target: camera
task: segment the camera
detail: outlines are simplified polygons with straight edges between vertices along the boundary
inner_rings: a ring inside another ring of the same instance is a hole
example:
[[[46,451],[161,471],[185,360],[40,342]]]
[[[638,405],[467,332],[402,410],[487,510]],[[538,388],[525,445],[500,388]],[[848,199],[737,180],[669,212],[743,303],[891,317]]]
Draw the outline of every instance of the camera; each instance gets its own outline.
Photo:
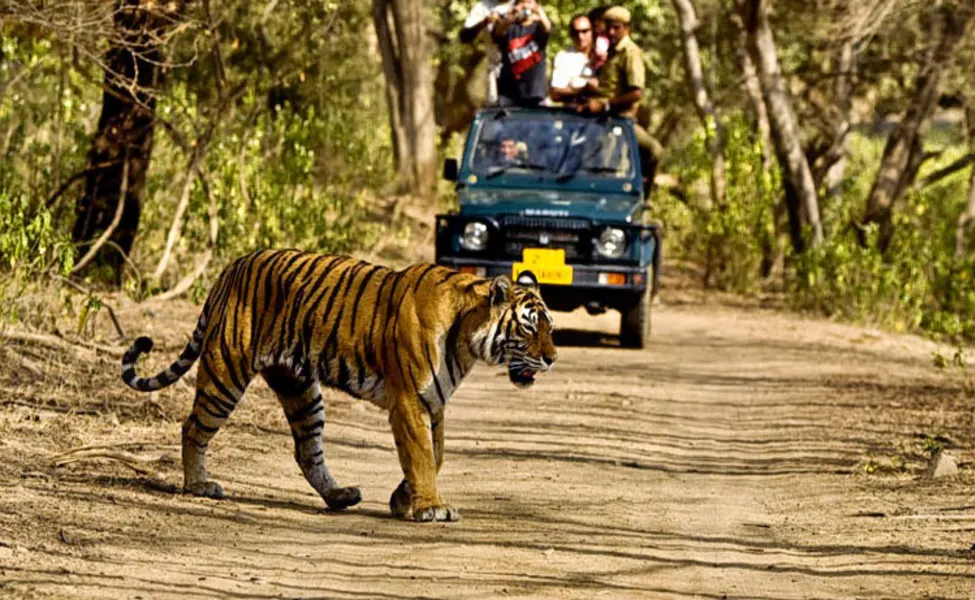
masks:
[[[521,8],[515,15],[515,21],[519,22],[527,20],[532,14],[531,9],[525,8]]]

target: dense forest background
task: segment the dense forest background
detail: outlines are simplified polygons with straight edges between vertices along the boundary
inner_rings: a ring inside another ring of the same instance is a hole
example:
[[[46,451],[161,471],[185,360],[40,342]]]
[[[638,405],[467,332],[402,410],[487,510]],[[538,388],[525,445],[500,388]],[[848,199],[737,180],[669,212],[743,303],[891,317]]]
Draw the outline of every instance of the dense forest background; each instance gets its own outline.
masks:
[[[396,214],[383,210],[394,196],[440,210],[451,205],[450,187],[436,179],[442,157],[455,154],[473,110],[484,97],[484,40],[462,45],[457,35],[472,2],[399,0],[295,1],[0,0],[0,298],[4,318],[42,326],[48,311],[98,309],[100,292],[117,288],[136,298],[201,297],[220,268],[239,254],[261,247],[286,245],[331,252],[361,251],[396,233]],[[781,293],[797,308],[956,339],[975,338],[975,243],[969,229],[975,222],[975,6],[970,0],[639,0],[627,4],[633,14],[633,36],[646,55],[653,131],[666,147],[653,200],[655,216],[664,225],[667,260],[696,266],[705,286],[745,293]],[[548,54],[568,46],[569,18],[598,4],[568,0],[542,3],[556,27]],[[29,306],[24,300],[41,287],[54,301]]]

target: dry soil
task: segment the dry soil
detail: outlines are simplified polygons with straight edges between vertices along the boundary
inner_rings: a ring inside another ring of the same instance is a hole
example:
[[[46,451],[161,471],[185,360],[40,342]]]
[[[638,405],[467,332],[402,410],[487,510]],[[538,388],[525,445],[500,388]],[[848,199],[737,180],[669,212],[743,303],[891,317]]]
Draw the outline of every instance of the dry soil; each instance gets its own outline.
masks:
[[[326,460],[341,483],[362,486],[363,504],[343,513],[327,513],[296,467],[285,420],[265,386],[256,383],[211,446],[209,466],[230,497],[220,502],[181,495],[178,450],[180,422],[190,407],[192,379],[147,397],[123,388],[112,349],[27,342],[7,343],[9,367],[0,380],[0,596],[78,598],[763,598],[975,598],[975,491],[973,403],[962,373],[932,367],[932,351],[951,352],[930,342],[749,306],[715,305],[665,292],[654,312],[654,342],[645,352],[620,349],[615,334],[617,315],[557,314],[560,360],[529,391],[515,390],[500,372],[479,366],[449,403],[441,491],[463,514],[458,524],[419,524],[390,518],[386,502],[401,476],[384,413],[336,393],[327,398]],[[196,307],[184,301],[153,307],[119,301],[119,318],[132,335],[148,331],[160,342],[143,369],[161,368],[178,351],[195,322]],[[952,478],[930,480],[922,476],[928,452],[941,444],[960,460],[961,472]],[[9,356],[11,349],[43,372],[34,375]]]

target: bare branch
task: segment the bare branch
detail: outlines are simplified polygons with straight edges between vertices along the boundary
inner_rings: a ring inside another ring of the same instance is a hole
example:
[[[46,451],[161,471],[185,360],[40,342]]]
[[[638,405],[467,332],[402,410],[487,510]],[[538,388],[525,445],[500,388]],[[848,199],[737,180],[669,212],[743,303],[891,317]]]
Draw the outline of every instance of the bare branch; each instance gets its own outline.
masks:
[[[139,84],[138,77],[113,71],[106,61],[105,47],[123,49],[139,61],[152,64],[159,68],[172,69],[191,65],[197,61],[197,41],[187,45],[195,51],[183,62],[159,58],[155,50],[170,45],[177,38],[203,29],[198,22],[181,16],[185,2],[109,2],[102,0],[55,0],[42,2],[34,0],[20,2],[3,0],[0,11],[5,21],[35,28],[47,32],[61,43],[74,49],[78,54],[97,66],[107,75],[111,84],[129,92],[132,97],[142,101],[142,96],[153,92]],[[126,27],[117,27],[118,22],[127,23]]]
[[[194,270],[185,276],[171,289],[147,299],[147,302],[160,302],[170,300],[180,296],[184,293],[189,290],[195,280],[199,278],[205,270],[212,258],[213,252],[209,247],[196,263]]]
[[[128,191],[129,167],[128,154],[126,153],[123,159],[123,165],[122,182],[116,209],[113,219],[109,226],[89,248],[87,252],[71,271],[71,275],[79,272],[93,260],[97,253],[110,237],[121,221]]]
[[[15,366],[30,373],[34,377],[39,379],[43,378],[46,374],[45,370],[34,361],[28,358],[21,353],[6,347],[0,347],[6,360],[6,370],[12,371],[11,367]]]
[[[247,89],[246,82],[237,85],[231,94],[223,98],[212,115],[205,131],[196,141],[187,169],[179,202],[176,209],[163,253],[157,266],[150,278],[156,280],[160,279],[167,268],[174,247],[179,238],[182,227],[183,216],[189,205],[190,194],[208,147],[214,136],[221,122],[228,114],[228,109]]]
[[[692,0],[673,0],[673,4],[678,16],[680,27],[685,71],[691,96],[700,120],[704,128],[708,150],[712,161],[710,188],[713,203],[717,206],[724,205],[726,194],[726,180],[724,160],[724,135],[722,123],[706,86],[696,32],[699,26],[696,10]]]
[[[90,174],[109,167],[117,165],[120,161],[105,162],[75,173],[67,180],[63,183],[58,188],[45,203],[46,208],[51,209],[62,195],[77,181],[86,177]]]
[[[829,21],[825,35],[841,41],[849,40],[854,41],[863,40],[875,36],[888,20],[896,18],[908,11],[928,3],[921,0],[827,0],[821,11],[838,17]]]
[[[975,153],[969,153],[954,161],[948,165],[916,181],[913,186],[913,190],[916,191],[923,189],[932,185],[975,163]]]
[[[201,170],[200,177],[209,200],[209,207],[208,212],[210,229],[209,230],[208,247],[203,257],[198,261],[194,270],[177,283],[173,288],[149,299],[151,301],[165,301],[180,296],[188,290],[196,279],[202,275],[212,258],[217,243],[219,223],[218,218],[218,208],[216,200],[207,181],[205,172]]]
[[[203,0],[203,6],[207,29],[212,40],[211,47],[211,55],[216,73],[214,80],[218,98],[222,98],[226,84],[226,72],[224,60],[220,48],[220,42],[219,31],[211,9],[210,0]]]
[[[72,463],[97,459],[107,460],[117,462],[128,467],[137,473],[159,479],[159,475],[151,466],[175,460],[168,452],[153,456],[137,455],[117,448],[105,447],[98,448],[91,447],[74,449],[64,453],[51,457],[50,462],[53,467],[61,467]]]
[[[156,280],[161,278],[167,267],[174,247],[179,238],[182,229],[183,217],[189,205],[190,196],[199,166],[204,153],[203,149],[198,144],[193,153],[186,172],[179,202],[175,211],[162,255],[155,269],[151,275],[151,279]]]

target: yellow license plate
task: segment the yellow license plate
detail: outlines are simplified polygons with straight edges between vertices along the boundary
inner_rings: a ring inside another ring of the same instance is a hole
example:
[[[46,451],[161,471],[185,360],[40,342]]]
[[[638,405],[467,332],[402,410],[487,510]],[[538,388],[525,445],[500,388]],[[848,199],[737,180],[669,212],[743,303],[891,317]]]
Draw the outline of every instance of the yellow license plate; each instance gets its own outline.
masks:
[[[515,281],[522,271],[531,271],[540,284],[571,285],[573,280],[573,267],[565,264],[565,249],[547,249],[525,248],[523,252],[522,262],[513,263],[512,276]]]

